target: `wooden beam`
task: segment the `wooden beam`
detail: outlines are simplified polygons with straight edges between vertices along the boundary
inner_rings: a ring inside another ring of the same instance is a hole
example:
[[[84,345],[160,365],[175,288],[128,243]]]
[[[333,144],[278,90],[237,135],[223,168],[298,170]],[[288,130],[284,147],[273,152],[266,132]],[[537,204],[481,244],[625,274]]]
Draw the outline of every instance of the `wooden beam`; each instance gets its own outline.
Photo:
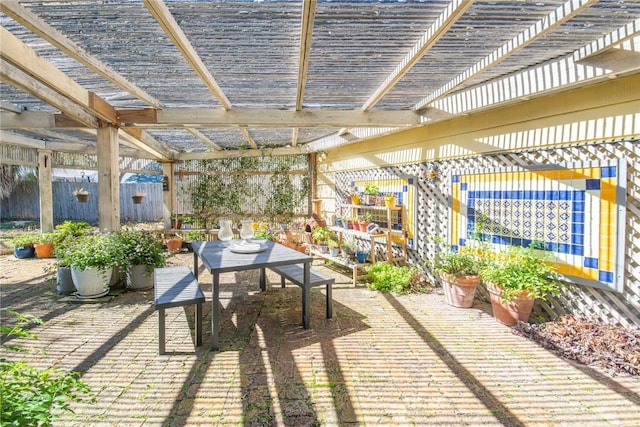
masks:
[[[597,0],[570,0],[565,3],[499,47],[462,73],[414,105],[414,109],[419,110],[426,108],[428,105],[450,93],[465,82],[489,68],[498,64],[505,60],[513,54],[518,52],[528,45],[570,19],[585,9],[597,2]]]
[[[0,101],[0,110],[8,111],[11,112],[16,113],[20,113],[24,111],[24,108],[20,106],[7,101]]]
[[[213,149],[217,151],[222,150],[222,148],[206,136],[196,129],[191,128],[187,128],[187,131],[190,133],[199,140],[201,141]]]
[[[239,130],[242,135],[249,144],[250,147],[256,149],[257,145],[251,136],[247,128],[245,127],[240,127]]]
[[[0,80],[40,99],[50,105],[58,109],[67,113],[73,120],[81,123],[82,125],[94,128],[98,126],[98,119],[81,106],[37,80],[32,78],[24,72],[4,60],[0,60]],[[15,115],[15,113],[0,113],[2,117],[9,117],[6,115]],[[22,115],[23,113],[17,114]]]
[[[192,160],[213,159],[235,158],[242,157],[276,156],[285,155],[291,155],[308,154],[306,150],[302,147],[288,147],[286,148],[262,149],[234,150],[227,150],[211,152],[185,153],[178,153],[175,160],[178,161]]]
[[[423,35],[419,41],[414,45],[392,72],[367,100],[362,107],[363,110],[368,111],[382,99],[413,67],[426,53],[460,18],[469,8],[474,2],[470,0],[453,0],[445,9],[427,31]]]
[[[297,84],[296,107],[296,111],[300,111],[302,108],[305,89],[309,63],[312,37],[315,16],[315,12],[317,7],[317,0],[307,0],[303,2],[301,22],[298,73]]]
[[[118,121],[121,126],[128,127],[245,127],[249,126],[269,128],[276,127],[282,128],[295,127],[382,127],[416,125],[421,123],[421,116],[414,111],[400,110],[374,110],[370,111],[352,110],[311,110],[307,109],[299,111],[268,109],[234,109],[227,111],[219,109],[197,108],[167,108],[157,111],[155,121],[152,113],[134,109],[122,110],[117,110]]]
[[[2,48],[0,52],[1,58],[58,93],[95,114],[99,118],[110,123],[116,123],[115,109],[95,95],[85,89],[67,76],[52,64],[40,56],[32,49],[3,27],[0,27],[0,39],[2,39]]]
[[[75,43],[45,21],[37,16],[14,0],[3,0],[0,4],[0,11],[13,19],[25,27],[65,53],[69,56],[130,94],[154,107],[161,107],[160,102],[130,81],[120,75],[110,67],[88,53],[80,46]]]
[[[143,3],[162,28],[167,35],[181,52],[186,60],[220,103],[224,109],[231,109],[231,104],[222,90],[201,59],[172,15],[165,3],[161,0],[143,0]]]
[[[60,142],[45,141],[38,139],[10,132],[0,131],[0,144],[6,144],[15,145],[39,149],[48,149],[53,151],[72,152],[77,152],[88,153],[92,151],[95,152],[95,148],[85,143],[69,142],[60,143]]]

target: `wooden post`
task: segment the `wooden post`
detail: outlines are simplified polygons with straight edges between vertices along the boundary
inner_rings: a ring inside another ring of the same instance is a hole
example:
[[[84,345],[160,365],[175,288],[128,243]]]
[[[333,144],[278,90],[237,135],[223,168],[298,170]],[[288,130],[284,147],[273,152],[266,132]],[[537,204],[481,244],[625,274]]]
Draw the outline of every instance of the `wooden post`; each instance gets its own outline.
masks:
[[[39,190],[40,214],[40,226],[42,232],[50,232],[54,230],[53,217],[52,177],[52,165],[51,150],[38,150],[38,168]]]
[[[119,156],[118,131],[116,127],[111,126],[97,128],[98,187],[98,207],[99,227],[101,231],[118,231],[120,228],[120,204],[119,181]]]
[[[163,187],[163,219],[164,229],[171,229],[172,227],[170,215],[173,211],[175,190],[174,169],[174,164],[170,162],[162,162],[163,176],[167,178],[168,188]]]

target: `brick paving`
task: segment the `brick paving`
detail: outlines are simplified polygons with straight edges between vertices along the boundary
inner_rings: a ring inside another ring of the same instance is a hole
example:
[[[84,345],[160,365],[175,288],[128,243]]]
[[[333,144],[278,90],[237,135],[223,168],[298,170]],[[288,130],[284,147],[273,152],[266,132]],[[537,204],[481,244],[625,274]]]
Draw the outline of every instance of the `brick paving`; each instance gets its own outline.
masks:
[[[492,320],[490,307],[477,300],[471,310],[448,307],[439,293],[397,296],[352,286],[347,275],[336,274],[333,320],[324,319],[324,296],[321,288],[312,291],[311,330],[301,329],[300,289],[293,285],[281,290],[276,276],[268,276],[272,285],[266,293],[259,293],[257,271],[222,275],[221,297],[222,311],[221,351],[208,351],[210,328],[210,275],[201,275],[200,283],[208,298],[205,308],[204,347],[193,347],[193,308],[167,309],[167,356],[158,356],[157,315],[152,306],[153,291],[127,292],[103,304],[72,304],[59,302],[54,283],[47,281],[46,260],[16,260],[11,256],[0,257],[0,271],[26,267],[34,273],[32,279],[13,284],[0,272],[2,318],[6,320],[6,308],[43,317],[47,324],[32,328],[41,340],[29,344],[36,352],[21,356],[2,351],[3,357],[21,357],[40,368],[52,366],[79,371],[98,399],[96,405],[74,404],[75,414],[63,414],[56,426],[211,426],[215,425],[278,426],[374,426],[477,425],[488,426],[640,426],[640,381],[633,377],[613,377],[592,368],[561,359]],[[192,255],[182,254],[171,257],[172,264],[192,264]]]

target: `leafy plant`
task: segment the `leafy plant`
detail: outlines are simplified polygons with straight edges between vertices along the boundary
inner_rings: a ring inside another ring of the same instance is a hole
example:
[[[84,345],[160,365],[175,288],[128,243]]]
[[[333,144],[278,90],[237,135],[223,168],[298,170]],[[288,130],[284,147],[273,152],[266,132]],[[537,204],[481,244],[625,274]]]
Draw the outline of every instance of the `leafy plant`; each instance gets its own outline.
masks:
[[[89,386],[80,380],[78,372],[71,372],[55,368],[39,369],[21,361],[11,361],[0,357],[0,404],[1,408],[0,417],[2,426],[51,426],[54,420],[59,417],[59,411],[73,412],[69,404],[71,402],[85,402],[96,403]],[[18,319],[15,326],[0,325],[0,332],[8,338],[15,337],[30,339],[37,339],[36,335],[25,328],[30,324],[44,324],[41,319],[30,316],[22,315],[14,311],[8,311]],[[2,344],[5,349],[16,352],[26,352],[27,350],[20,346]]]
[[[377,195],[379,192],[379,187],[375,184],[369,182],[365,184],[364,194],[373,195]]]
[[[339,248],[340,246],[338,240],[333,237],[329,237],[326,241],[327,246],[331,248]]]
[[[333,236],[333,232],[327,228],[326,227],[318,226],[312,231],[312,235],[311,235],[314,241],[319,244],[326,244],[327,240]]]
[[[202,240],[202,232],[199,230],[190,230],[185,233],[185,240],[191,242],[195,241]]]
[[[126,267],[136,265],[146,265],[146,274],[150,276],[155,268],[165,267],[166,261],[165,254],[163,250],[162,243],[150,234],[140,231],[126,229],[121,231],[113,236],[114,243],[125,259],[126,264],[117,264],[122,267]]]
[[[536,253],[534,244],[527,248],[511,246],[504,252],[490,254],[490,260],[481,270],[481,275],[484,281],[489,282],[503,289],[502,299],[506,301],[512,300],[523,291],[528,291],[530,297],[544,299],[550,294],[557,295],[562,286],[555,272],[555,268]]]
[[[443,252],[439,252],[432,263],[433,270],[438,273],[445,273],[456,277],[469,276],[476,276],[480,274],[480,270],[483,265],[483,261],[474,254],[467,251],[454,252],[451,249]]]
[[[64,255],[74,240],[81,236],[90,234],[94,228],[89,223],[81,221],[76,222],[70,221],[66,221],[57,225],[55,228],[54,237],[55,235],[54,246],[54,255],[58,260],[58,266],[64,266]]]
[[[56,234],[52,232],[47,232],[49,233],[39,233],[35,235],[35,238],[33,242],[35,244],[41,244],[54,243],[58,239],[57,238]]]
[[[129,259],[126,253],[124,252],[115,235],[98,233],[98,234],[86,235],[74,240],[65,251],[63,261],[64,264],[81,270],[91,267],[103,270],[109,267],[120,266],[125,267],[129,264]]]
[[[23,233],[13,238],[13,243],[14,247],[18,248],[22,248],[32,246],[35,242],[37,238],[37,233]]]
[[[267,227],[262,227],[264,228],[260,228],[254,232],[254,238],[257,239],[265,239],[273,241],[277,241],[278,237],[271,229]]]
[[[381,292],[387,292],[402,293],[408,291],[417,281],[421,281],[422,276],[420,272],[417,268],[409,266],[398,266],[384,262],[378,262],[369,267],[367,273],[371,282],[367,284],[368,289],[377,290]]]

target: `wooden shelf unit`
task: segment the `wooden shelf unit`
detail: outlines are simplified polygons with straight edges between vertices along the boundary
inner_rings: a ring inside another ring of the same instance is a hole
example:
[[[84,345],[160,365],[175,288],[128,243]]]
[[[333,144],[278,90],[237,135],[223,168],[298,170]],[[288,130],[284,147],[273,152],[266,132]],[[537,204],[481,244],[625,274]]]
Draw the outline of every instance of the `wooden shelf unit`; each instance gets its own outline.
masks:
[[[344,205],[342,206],[350,211],[350,217],[357,218],[362,210],[376,212],[380,214],[374,215],[372,222],[378,224],[381,233],[371,233],[339,227],[331,227],[331,229],[342,234],[347,234],[360,239],[370,239],[371,245],[370,258],[371,262],[375,262],[375,239],[384,238],[386,245],[386,261],[391,263],[396,262],[400,262],[405,263],[407,255],[407,234],[406,230],[407,222],[406,208],[402,205],[397,205],[393,207],[360,205]],[[399,256],[394,256],[394,244],[398,246],[400,254]],[[398,224],[399,228],[393,228],[394,224]],[[381,227],[383,223],[387,227]]]

